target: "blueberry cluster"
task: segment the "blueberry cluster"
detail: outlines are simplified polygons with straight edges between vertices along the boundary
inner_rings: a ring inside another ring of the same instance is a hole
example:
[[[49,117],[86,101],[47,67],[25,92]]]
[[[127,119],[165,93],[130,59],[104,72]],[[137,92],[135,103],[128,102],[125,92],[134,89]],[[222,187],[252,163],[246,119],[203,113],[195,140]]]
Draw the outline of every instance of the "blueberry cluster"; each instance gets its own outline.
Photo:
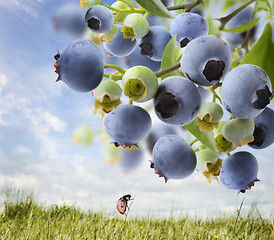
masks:
[[[134,169],[143,161],[146,149],[151,156],[150,165],[159,177],[163,177],[166,183],[169,179],[183,179],[193,174],[195,169],[203,174],[209,182],[216,180],[228,188],[243,192],[251,188],[258,179],[258,163],[256,157],[246,151],[236,151],[239,147],[246,145],[255,149],[265,149],[274,143],[274,111],[268,106],[273,97],[271,78],[268,65],[257,66],[252,61],[241,64],[245,53],[236,57],[228,44],[241,47],[252,52],[253,43],[246,44],[252,31],[250,22],[254,14],[249,7],[241,13],[242,8],[233,9],[234,13],[219,19],[221,31],[230,19],[230,28],[242,26],[245,30],[244,34],[221,34],[210,29],[208,22],[202,15],[190,11],[202,1],[198,1],[180,6],[165,6],[160,0],[151,1],[158,4],[158,9],[150,8],[146,1],[120,0],[106,4],[99,0],[80,0],[80,7],[66,6],[55,14],[53,21],[56,30],[80,37],[71,42],[55,55],[57,79],[63,81],[72,89],[79,92],[91,92],[95,103],[95,112],[102,113],[104,129],[116,147],[122,147],[121,166],[126,172]],[[85,127],[78,131],[75,137],[75,142],[87,145],[88,139],[93,139],[93,132]],[[186,134],[194,135],[192,141],[188,143],[185,139]],[[173,15],[168,12],[180,9],[180,7],[185,11]],[[225,119],[225,115],[229,115],[230,119]],[[210,92],[213,100],[208,98]],[[157,14],[165,18],[157,18]],[[103,56],[106,51],[108,56]],[[173,19],[168,21],[168,17]]]

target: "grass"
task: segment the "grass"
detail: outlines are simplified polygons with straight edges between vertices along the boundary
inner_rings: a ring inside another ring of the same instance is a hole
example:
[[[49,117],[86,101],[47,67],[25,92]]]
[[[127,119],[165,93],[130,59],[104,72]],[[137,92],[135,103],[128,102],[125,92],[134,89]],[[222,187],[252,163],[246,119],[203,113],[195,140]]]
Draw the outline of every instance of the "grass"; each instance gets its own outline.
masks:
[[[238,239],[259,240],[261,239],[268,240],[274,239],[274,221],[270,219],[266,220],[261,217],[258,211],[254,214],[255,210],[257,210],[256,205],[252,206],[247,217],[241,218],[239,209],[236,216],[215,218],[205,220],[197,219],[192,219],[186,216],[178,219],[155,219],[151,217],[141,218],[129,218],[125,220],[118,217],[112,217],[100,212],[85,212],[75,206],[61,205],[63,206],[53,205],[46,207],[35,202],[32,195],[26,197],[7,198],[4,203],[3,209],[0,215],[0,235],[1,239],[50,239],[58,240],[73,239],[81,240],[98,239],[127,239],[125,240],[134,239],[138,240],[147,239],[153,239],[157,240],[166,239],[180,239],[194,240],[211,239],[209,240],[220,239],[234,240]]]

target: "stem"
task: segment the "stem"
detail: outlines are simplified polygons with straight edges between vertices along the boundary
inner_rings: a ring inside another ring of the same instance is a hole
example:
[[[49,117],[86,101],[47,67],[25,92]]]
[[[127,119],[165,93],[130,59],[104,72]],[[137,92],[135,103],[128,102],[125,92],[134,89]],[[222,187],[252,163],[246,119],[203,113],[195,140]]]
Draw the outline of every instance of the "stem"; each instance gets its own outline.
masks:
[[[214,100],[214,98],[218,99],[221,104],[222,104],[222,101],[218,94],[215,92],[215,88],[216,90],[220,85],[216,86],[208,87],[203,87],[207,90],[208,90],[212,93],[213,97]]]
[[[228,157],[232,155],[230,153],[226,153],[226,154]]]
[[[255,1],[257,0],[252,0],[248,1],[248,2],[244,4],[240,7],[228,15],[224,17],[217,19],[215,19],[221,22],[221,24],[219,27],[219,31],[220,30],[224,29],[225,25],[236,15],[249,5]]]
[[[188,144],[191,146],[199,140],[195,138],[196,139],[194,139]]]
[[[109,74],[109,79],[115,81],[122,80],[123,75]]]
[[[125,0],[118,0],[122,2],[123,2],[128,5],[128,7],[132,10],[134,10],[134,6],[127,1]]]
[[[133,102],[130,98],[129,100],[129,104],[133,105]]]
[[[246,52],[246,54],[249,50],[248,45],[251,32],[252,28],[248,30],[247,29],[244,41],[241,46],[241,48],[244,48]],[[254,7],[252,13],[250,20],[250,21],[254,18],[256,11],[256,10],[258,3],[256,2]]]
[[[195,7],[204,2],[202,1],[204,0],[198,0],[185,4],[179,5],[168,7],[166,8],[170,11],[178,10],[182,9],[188,12],[189,12]]]
[[[116,12],[131,13],[138,13],[145,14],[147,11],[143,9],[134,8],[132,9],[117,9],[104,4],[100,3],[100,5],[104,6],[111,10]]]
[[[156,74],[157,77],[160,77],[173,71],[177,69],[181,66],[180,63],[178,63],[174,65],[169,67],[165,68],[158,72]]]
[[[191,146],[195,143],[199,141],[197,140],[199,139],[195,138],[188,144]]]
[[[124,74],[126,71],[122,68],[114,64],[105,64],[104,68],[111,68],[115,69],[121,73],[122,74]]]

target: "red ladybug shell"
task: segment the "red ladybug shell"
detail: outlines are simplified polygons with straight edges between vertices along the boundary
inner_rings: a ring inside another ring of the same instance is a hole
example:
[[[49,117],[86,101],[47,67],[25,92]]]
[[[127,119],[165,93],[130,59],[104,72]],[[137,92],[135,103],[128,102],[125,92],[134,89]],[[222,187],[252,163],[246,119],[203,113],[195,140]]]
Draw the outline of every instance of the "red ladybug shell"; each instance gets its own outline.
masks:
[[[117,201],[117,210],[118,210],[120,214],[124,215],[126,211],[127,205],[127,201],[125,199],[121,198]]]

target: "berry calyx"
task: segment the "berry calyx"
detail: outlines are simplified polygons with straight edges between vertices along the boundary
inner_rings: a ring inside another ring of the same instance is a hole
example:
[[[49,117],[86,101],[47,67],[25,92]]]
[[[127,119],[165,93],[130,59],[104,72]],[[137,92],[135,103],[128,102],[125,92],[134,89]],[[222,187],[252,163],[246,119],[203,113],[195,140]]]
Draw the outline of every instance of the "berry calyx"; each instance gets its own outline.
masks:
[[[120,86],[115,82],[111,80],[106,80],[108,81],[102,81],[98,87],[92,91],[92,93],[95,98],[95,108],[97,109],[101,109],[105,112],[107,113],[111,111],[118,106],[121,102],[120,98],[122,93],[122,90]]]
[[[125,18],[123,27],[122,27],[121,31],[124,32],[124,37],[127,38],[131,38],[131,40],[134,40],[136,38],[141,38],[143,37],[148,33],[149,29],[149,25],[147,21],[143,15],[135,13],[131,13],[133,14],[130,14]]]
[[[204,104],[203,104],[200,109],[197,119],[199,125],[200,131],[211,131],[216,128],[218,128],[219,122],[223,116],[223,112],[222,107],[218,104],[214,102],[209,102]]]
[[[158,82],[156,74],[153,71],[146,67],[142,66],[136,66],[127,70],[123,76],[122,81],[124,92],[126,96],[135,101],[142,102],[148,101],[154,97],[157,91],[158,87]]]

